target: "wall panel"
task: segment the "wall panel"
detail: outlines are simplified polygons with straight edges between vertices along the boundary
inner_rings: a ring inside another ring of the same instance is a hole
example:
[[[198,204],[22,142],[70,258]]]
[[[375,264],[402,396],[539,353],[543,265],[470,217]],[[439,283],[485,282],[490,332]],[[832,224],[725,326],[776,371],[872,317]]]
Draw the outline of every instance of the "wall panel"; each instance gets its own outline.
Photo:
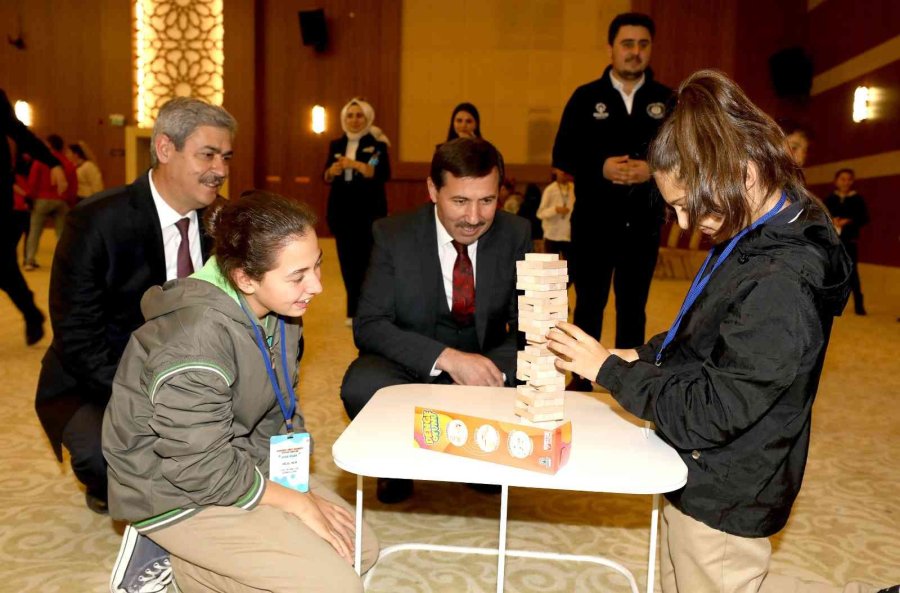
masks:
[[[131,4],[120,0],[98,0],[90,2],[67,2],[59,0],[0,2],[0,23],[5,24],[0,39],[0,85],[13,100],[22,99],[31,102],[34,113],[33,131],[43,137],[52,133],[59,133],[68,144],[82,139],[93,149],[107,185],[124,183],[124,128],[108,126],[108,114],[123,114],[130,119],[132,114]],[[6,42],[6,35],[16,37],[21,32],[26,48],[20,51]]]

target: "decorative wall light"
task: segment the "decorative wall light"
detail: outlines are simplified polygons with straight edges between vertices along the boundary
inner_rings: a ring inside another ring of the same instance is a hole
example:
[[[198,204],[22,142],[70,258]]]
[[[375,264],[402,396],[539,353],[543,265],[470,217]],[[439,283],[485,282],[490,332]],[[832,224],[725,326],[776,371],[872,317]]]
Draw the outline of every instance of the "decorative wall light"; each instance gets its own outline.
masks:
[[[32,109],[29,103],[22,100],[17,100],[14,105],[14,110],[16,118],[28,127],[32,127]]]
[[[326,111],[324,107],[320,105],[315,105],[312,109],[311,113],[312,119],[312,131],[316,134],[322,134],[326,129]]]
[[[223,74],[224,52],[223,0],[135,0],[135,113],[138,126],[151,128],[159,108],[168,100],[177,96],[187,96],[201,98],[217,105],[222,105],[224,95]]]
[[[852,119],[857,123],[867,119],[871,116],[870,101],[870,91],[868,87],[861,86],[856,88],[854,95]]]

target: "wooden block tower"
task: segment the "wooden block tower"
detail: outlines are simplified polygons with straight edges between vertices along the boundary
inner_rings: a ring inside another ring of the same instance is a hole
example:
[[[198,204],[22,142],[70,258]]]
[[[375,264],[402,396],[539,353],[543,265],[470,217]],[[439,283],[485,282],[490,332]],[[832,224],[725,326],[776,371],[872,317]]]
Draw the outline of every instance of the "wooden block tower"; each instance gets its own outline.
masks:
[[[554,367],[555,355],[546,347],[548,331],[560,320],[565,321],[568,315],[567,262],[559,260],[557,254],[527,253],[524,261],[517,261],[517,290],[522,290],[525,294],[518,297],[518,330],[524,332],[527,344],[524,350],[518,352],[516,377],[527,383],[517,386],[515,415],[532,422],[542,422],[562,420],[564,416],[565,375]]]

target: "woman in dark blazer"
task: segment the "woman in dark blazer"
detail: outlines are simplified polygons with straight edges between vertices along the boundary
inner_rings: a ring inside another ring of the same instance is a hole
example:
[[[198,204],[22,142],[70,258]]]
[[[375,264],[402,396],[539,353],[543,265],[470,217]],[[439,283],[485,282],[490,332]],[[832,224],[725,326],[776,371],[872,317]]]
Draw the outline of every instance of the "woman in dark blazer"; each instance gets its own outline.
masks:
[[[324,180],[331,185],[327,208],[327,223],[336,240],[339,263],[347,294],[347,325],[355,317],[361,287],[372,248],[372,222],[388,214],[384,184],[391,177],[388,151],[389,141],[378,128],[372,125],[375,115],[373,107],[362,99],[353,98],[341,110],[341,124],[345,133],[342,137],[331,142],[324,173]]]

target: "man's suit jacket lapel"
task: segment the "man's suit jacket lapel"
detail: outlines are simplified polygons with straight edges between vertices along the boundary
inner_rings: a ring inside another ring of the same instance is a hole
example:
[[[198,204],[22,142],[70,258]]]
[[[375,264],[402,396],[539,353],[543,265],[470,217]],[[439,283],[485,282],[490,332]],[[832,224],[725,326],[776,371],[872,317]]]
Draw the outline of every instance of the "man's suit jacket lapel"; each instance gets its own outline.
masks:
[[[428,317],[426,325],[432,327],[436,326],[438,314],[449,314],[438,252],[435,214],[433,206],[426,206],[418,230],[419,258],[422,282],[422,297],[421,302]],[[433,307],[432,303],[438,303],[437,307]]]
[[[490,297],[495,294],[494,288],[497,277],[497,261],[496,238],[497,233],[494,227],[479,238],[477,246],[476,271],[475,325],[479,346],[483,348],[490,305]]]
[[[155,282],[162,285],[166,280],[166,265],[162,234],[159,218],[151,192],[148,173],[140,177],[132,184],[130,194],[131,206],[135,211],[132,219],[135,241],[144,245],[147,259],[146,263]]]

